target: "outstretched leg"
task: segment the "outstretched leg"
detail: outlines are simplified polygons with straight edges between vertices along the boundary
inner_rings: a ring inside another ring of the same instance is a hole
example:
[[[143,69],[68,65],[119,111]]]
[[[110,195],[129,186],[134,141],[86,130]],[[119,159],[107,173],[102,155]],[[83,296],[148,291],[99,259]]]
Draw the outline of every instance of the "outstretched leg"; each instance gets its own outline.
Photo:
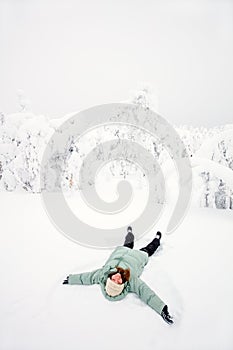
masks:
[[[125,238],[125,241],[123,246],[133,249],[134,245],[134,236],[132,232],[132,227],[130,226],[128,226],[127,230],[127,234]]]
[[[160,245],[161,234],[162,233],[158,231],[155,238],[146,246],[140,249],[141,250],[147,252],[149,256],[153,255],[154,253]]]

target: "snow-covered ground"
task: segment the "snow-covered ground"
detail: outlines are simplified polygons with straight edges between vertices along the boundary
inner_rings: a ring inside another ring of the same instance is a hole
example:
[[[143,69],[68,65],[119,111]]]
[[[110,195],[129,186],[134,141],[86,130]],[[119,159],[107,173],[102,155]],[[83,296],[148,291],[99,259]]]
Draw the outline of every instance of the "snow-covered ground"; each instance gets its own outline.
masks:
[[[232,350],[233,346],[232,326],[233,322],[233,256],[232,252],[233,240],[233,213],[229,210],[220,210],[191,208],[177,231],[170,235],[163,234],[162,244],[156,254],[152,256],[141,277],[154,290],[166,301],[176,323],[172,326],[167,325],[158,314],[132,294],[118,302],[110,302],[103,297],[99,285],[85,286],[62,285],[63,279],[70,273],[89,271],[102,266],[112,250],[108,249],[92,249],[74,243],[58,232],[51,223],[43,208],[40,195],[1,192],[0,197],[1,227],[0,264],[1,283],[0,302],[0,350],[102,349],[121,349],[198,350]],[[153,238],[156,230],[161,227],[159,222],[155,229],[135,243],[136,250]]]

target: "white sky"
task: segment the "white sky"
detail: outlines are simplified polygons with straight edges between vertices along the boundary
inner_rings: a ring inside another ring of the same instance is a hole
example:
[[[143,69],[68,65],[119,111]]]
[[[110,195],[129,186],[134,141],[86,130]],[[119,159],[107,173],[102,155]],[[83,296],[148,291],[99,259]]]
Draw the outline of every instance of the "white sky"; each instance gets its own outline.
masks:
[[[32,102],[32,110],[37,113],[41,113],[51,116],[60,116],[98,104],[126,100],[140,82],[147,82],[159,92],[159,113],[176,125],[181,123],[210,126],[233,122],[233,1],[215,0],[188,0],[184,1],[150,0],[144,1],[132,0],[84,0],[0,0],[0,74],[1,78],[0,91],[0,110],[7,113],[19,110],[17,91],[22,89]]]

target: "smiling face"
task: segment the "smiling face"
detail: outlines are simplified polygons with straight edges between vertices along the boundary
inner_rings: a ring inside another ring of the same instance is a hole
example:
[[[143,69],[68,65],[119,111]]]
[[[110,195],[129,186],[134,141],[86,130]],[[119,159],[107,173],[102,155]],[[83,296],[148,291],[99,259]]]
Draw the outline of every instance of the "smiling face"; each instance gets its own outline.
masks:
[[[123,283],[122,278],[120,273],[115,273],[117,274],[112,275],[111,280],[118,284],[122,284]]]
[[[109,277],[111,281],[117,284],[124,284],[124,283],[129,281],[130,277],[130,270],[129,268],[125,269],[121,268],[120,266],[116,266],[116,272],[109,274],[108,278]]]

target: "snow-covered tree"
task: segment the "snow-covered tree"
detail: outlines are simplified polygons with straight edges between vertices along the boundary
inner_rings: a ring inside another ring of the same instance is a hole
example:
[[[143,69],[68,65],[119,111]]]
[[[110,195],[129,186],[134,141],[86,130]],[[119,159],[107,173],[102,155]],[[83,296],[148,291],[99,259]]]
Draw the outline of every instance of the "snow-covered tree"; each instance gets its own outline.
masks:
[[[230,198],[227,192],[227,188],[225,183],[220,179],[218,187],[218,191],[215,194],[215,204],[217,209],[226,209],[230,208]]]
[[[2,126],[5,122],[5,117],[4,113],[0,112],[0,126]]]
[[[130,102],[141,106],[144,108],[150,108],[156,112],[158,113],[159,111],[159,106],[158,89],[152,88],[151,84],[145,83],[140,83],[138,89],[134,91],[131,93],[132,97],[131,96]]]
[[[204,185],[203,200],[204,198],[203,205],[205,207],[209,207],[210,205],[210,189],[209,185],[210,177],[210,173],[208,172],[202,172],[201,174],[203,181]]]
[[[17,93],[19,105],[20,105],[20,112],[25,112],[29,110],[31,105],[31,102],[29,98],[28,98],[23,90],[19,89]]]

